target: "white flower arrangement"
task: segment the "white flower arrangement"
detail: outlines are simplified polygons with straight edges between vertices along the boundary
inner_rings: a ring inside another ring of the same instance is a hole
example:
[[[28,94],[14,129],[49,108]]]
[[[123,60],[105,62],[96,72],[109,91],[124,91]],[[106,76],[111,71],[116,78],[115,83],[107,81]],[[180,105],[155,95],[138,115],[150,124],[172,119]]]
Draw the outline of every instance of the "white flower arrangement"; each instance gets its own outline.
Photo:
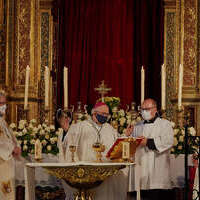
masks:
[[[13,133],[17,139],[19,144],[21,145],[22,151],[22,156],[26,157],[29,154],[33,154],[34,152],[35,141],[38,139],[41,141],[42,145],[42,153],[48,153],[56,155],[59,151],[57,145],[58,136],[64,131],[60,128],[56,131],[54,125],[48,125],[48,123],[46,120],[45,122],[41,124],[37,124],[37,120],[33,119],[28,122],[25,120],[20,120],[18,124],[12,123],[10,125],[11,130],[12,128]]]
[[[185,152],[185,128],[177,127],[175,127],[175,123],[173,123],[174,125],[174,144],[171,150],[171,153],[177,155],[186,153]],[[198,147],[197,144],[196,140],[191,139],[191,136],[195,136],[196,135],[196,131],[195,131],[194,127],[188,127],[188,152],[189,154],[193,154]]]

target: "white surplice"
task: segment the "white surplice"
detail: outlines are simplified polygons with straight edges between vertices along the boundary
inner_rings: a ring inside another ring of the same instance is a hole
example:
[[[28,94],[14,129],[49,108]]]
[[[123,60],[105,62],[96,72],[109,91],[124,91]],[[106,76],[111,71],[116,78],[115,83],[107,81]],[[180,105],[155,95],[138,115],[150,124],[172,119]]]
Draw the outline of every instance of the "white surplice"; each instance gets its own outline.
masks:
[[[156,146],[156,150],[151,150],[147,147],[138,148],[136,153],[137,159],[140,163],[141,167],[141,189],[145,190],[154,189],[171,189],[170,172],[170,150],[173,145],[173,131],[171,123],[168,120],[162,119],[158,117],[153,123],[149,123],[145,124],[142,122],[138,123],[134,128],[132,136],[137,137],[143,136],[147,138],[153,138]]]
[[[75,153],[75,161],[96,161],[96,154],[93,149],[92,145],[99,140],[103,144],[105,145],[105,150],[102,154],[103,156],[102,160],[106,160],[106,154],[111,147],[115,141],[117,137],[117,132],[110,124],[106,123],[101,127],[99,126],[93,121],[89,119],[76,124],[71,126],[65,139],[67,144],[65,158],[66,162],[71,162],[71,153],[69,150],[69,145],[72,144],[76,145],[77,149]],[[127,193],[127,187],[128,181],[126,173],[121,170],[118,174],[108,178],[99,186],[95,190],[94,188],[95,194],[95,200],[125,200]]]
[[[0,118],[0,199],[3,200],[15,200],[15,164],[14,159],[12,155],[14,148],[17,144],[16,140],[4,119],[1,116]]]

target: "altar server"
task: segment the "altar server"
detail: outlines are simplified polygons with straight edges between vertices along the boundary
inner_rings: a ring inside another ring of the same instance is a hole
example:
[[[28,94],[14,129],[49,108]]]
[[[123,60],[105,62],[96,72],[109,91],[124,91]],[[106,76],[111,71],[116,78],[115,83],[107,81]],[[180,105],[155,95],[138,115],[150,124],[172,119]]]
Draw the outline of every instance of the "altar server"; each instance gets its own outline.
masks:
[[[0,199],[3,200],[15,200],[15,183],[14,185],[15,179],[15,167],[14,158],[15,158],[19,159],[21,154],[21,149],[17,143],[17,141],[12,132],[9,128],[4,118],[5,117],[6,107],[6,96],[5,91],[1,90],[0,91]]]
[[[92,112],[92,116],[87,120],[78,123],[70,128],[67,135],[67,142],[66,159],[69,163],[71,160],[71,153],[69,149],[69,145],[75,145],[77,149],[75,153],[75,160],[78,161],[94,162],[96,159],[96,154],[92,147],[97,141],[105,146],[105,150],[102,154],[103,156],[102,160],[106,160],[106,154],[111,147],[115,141],[117,137],[117,132],[111,125],[106,122],[109,116],[109,109],[107,105],[103,102],[99,102],[93,107]],[[121,170],[118,174],[108,178],[99,186],[95,190],[95,200],[115,200],[117,199],[122,200],[126,200],[127,190],[127,176]]]
[[[127,131],[127,136],[131,134],[134,137],[143,137],[143,139],[139,149],[137,150],[136,155],[138,157],[141,167],[141,193],[142,199],[152,200],[163,199],[168,199],[171,187],[170,174],[170,150],[173,145],[173,131],[171,123],[167,120],[159,117],[157,111],[157,106],[156,102],[152,99],[147,99],[142,103],[141,110],[141,114],[143,119],[144,120],[135,125],[132,131]]]

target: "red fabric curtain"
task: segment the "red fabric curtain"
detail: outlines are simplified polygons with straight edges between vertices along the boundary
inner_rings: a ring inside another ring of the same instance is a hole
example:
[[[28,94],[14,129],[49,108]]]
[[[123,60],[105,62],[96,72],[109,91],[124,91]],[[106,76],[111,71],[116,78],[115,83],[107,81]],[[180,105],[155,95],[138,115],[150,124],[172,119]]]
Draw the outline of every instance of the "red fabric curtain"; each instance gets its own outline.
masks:
[[[86,104],[94,103],[99,98],[99,94],[93,90],[98,86],[103,79],[112,90],[107,96],[116,96],[121,98],[121,105],[130,104],[133,100],[140,104],[140,74],[141,66],[144,65],[146,70],[146,93],[145,97],[152,97],[160,102],[160,69],[163,62],[163,0],[69,0],[58,2],[59,14],[59,51],[57,76],[58,86],[58,106],[63,105],[63,66],[69,66],[69,100],[70,104],[76,104],[78,100]]]

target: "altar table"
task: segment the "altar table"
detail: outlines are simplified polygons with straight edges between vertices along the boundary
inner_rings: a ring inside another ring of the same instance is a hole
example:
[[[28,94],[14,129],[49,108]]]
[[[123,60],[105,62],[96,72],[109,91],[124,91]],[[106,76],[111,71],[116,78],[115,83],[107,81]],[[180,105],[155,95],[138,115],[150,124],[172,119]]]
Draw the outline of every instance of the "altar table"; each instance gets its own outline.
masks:
[[[129,172],[131,172],[134,168],[135,172],[136,173],[131,174],[129,174],[129,185],[133,186],[134,184],[134,190],[137,191],[137,200],[140,200],[140,190],[139,181],[140,177],[139,166],[137,168],[135,164],[131,163],[111,163],[113,162],[105,163],[95,163],[77,162],[75,163],[28,163],[26,164],[24,174],[25,172],[25,194],[26,200],[35,200],[35,169],[41,167],[66,167],[85,166],[109,166],[123,166],[123,168],[127,166],[128,167],[130,168]]]

